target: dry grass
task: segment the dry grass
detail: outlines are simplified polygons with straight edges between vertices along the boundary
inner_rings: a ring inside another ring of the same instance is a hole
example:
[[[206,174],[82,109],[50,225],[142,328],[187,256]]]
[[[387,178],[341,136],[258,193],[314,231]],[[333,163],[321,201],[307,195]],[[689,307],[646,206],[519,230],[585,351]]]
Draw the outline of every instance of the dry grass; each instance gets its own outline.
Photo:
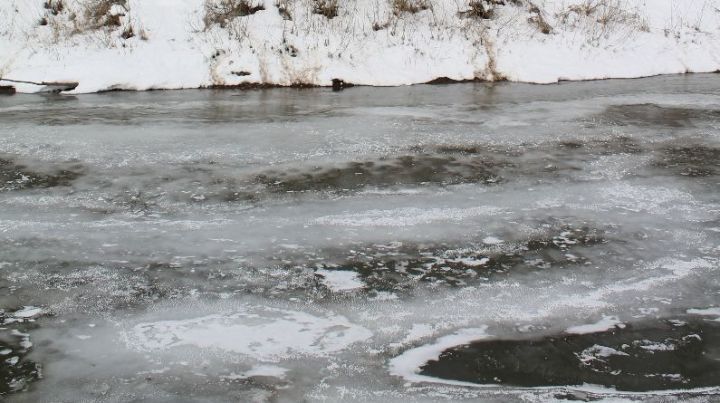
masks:
[[[536,26],[539,31],[546,35],[551,33],[553,29],[551,25],[547,21],[542,10],[530,0],[527,0],[528,7],[528,11],[533,15],[528,18],[528,22]]]
[[[276,5],[278,12],[284,20],[288,21],[292,21],[293,20],[292,16],[290,12],[290,7],[289,0],[280,0]]]
[[[121,26],[121,19],[122,15],[111,13],[113,6],[120,6],[126,10],[128,9],[127,0],[92,0],[86,4],[84,14],[86,22],[89,28],[94,29],[99,29],[104,27],[113,28]]]
[[[417,13],[421,11],[428,10],[430,7],[429,3],[425,0],[393,0],[392,9],[394,14],[397,16],[404,14],[413,14]]]
[[[583,3],[572,5],[556,16],[563,25],[574,27],[582,27],[587,31],[590,41],[595,42],[611,34],[615,35],[626,36],[635,31],[643,31],[647,32],[649,28],[646,21],[625,1],[621,0],[585,0]]]
[[[130,25],[128,25],[123,31],[121,35],[122,38],[126,40],[131,38],[135,36],[135,33],[133,27]]]
[[[491,19],[494,15],[494,11],[493,7],[489,4],[483,1],[471,1],[469,4],[469,9],[465,11],[460,12],[459,15],[464,18],[479,19]]]
[[[266,8],[259,4],[253,4],[246,0],[207,0],[205,4],[205,14],[203,20],[206,30],[216,24],[225,29],[235,18],[251,15]]]
[[[516,5],[520,5],[520,0],[472,0],[468,5],[470,9],[459,12],[459,16],[464,18],[479,19],[492,19],[495,15],[495,8],[498,6],[503,6],[509,3]]]
[[[59,15],[65,9],[64,5],[63,0],[47,0],[48,1],[45,1],[43,6],[47,10],[53,15]]]
[[[39,21],[39,25],[44,26],[52,36],[53,44],[81,35],[86,35],[97,43],[107,47],[126,46],[124,41],[133,38],[148,40],[147,32],[130,16],[130,0],[44,0],[43,4],[44,12]]]
[[[326,18],[331,19],[338,16],[338,0],[315,0],[314,3],[313,13],[325,16]]]

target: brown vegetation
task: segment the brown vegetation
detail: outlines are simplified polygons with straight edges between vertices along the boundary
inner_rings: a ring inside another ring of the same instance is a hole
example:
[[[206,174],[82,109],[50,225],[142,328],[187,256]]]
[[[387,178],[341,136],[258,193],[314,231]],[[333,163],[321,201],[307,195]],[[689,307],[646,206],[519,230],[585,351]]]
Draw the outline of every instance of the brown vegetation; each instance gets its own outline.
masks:
[[[206,29],[216,24],[225,29],[233,19],[250,15],[265,9],[261,4],[253,4],[246,0],[208,0],[205,4],[205,14],[203,21]]]
[[[459,13],[460,16],[465,18],[480,19],[492,19],[494,16],[495,7],[507,4],[505,0],[472,0],[469,4],[469,9]],[[516,5],[520,2],[517,0],[510,1]]]
[[[85,10],[85,17],[89,27],[92,29],[97,29],[105,27],[115,28],[121,26],[121,14],[113,14],[112,11],[113,6],[120,6],[127,11],[128,7],[127,0],[94,0],[87,3]]]
[[[430,7],[429,3],[425,0],[393,0],[393,12],[396,16],[407,13],[412,14],[417,13],[421,11],[428,10]]]
[[[49,11],[52,15],[59,15],[64,9],[64,7],[63,0],[46,0],[44,3],[44,8]]]
[[[337,0],[314,0],[314,7],[313,12],[316,14],[322,15],[329,19],[331,19],[338,16],[338,4]]]

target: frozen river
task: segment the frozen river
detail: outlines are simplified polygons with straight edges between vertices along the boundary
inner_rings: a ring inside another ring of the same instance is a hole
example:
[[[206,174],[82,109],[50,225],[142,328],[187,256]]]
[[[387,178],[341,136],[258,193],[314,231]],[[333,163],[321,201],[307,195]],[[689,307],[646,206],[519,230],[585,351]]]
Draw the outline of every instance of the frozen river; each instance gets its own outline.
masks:
[[[520,84],[468,84],[382,88],[233,91],[200,90],[45,97],[27,94],[0,98],[0,396],[12,402],[141,401],[436,401],[441,400],[524,401],[618,399],[718,401],[720,390],[720,74],[532,86]]]

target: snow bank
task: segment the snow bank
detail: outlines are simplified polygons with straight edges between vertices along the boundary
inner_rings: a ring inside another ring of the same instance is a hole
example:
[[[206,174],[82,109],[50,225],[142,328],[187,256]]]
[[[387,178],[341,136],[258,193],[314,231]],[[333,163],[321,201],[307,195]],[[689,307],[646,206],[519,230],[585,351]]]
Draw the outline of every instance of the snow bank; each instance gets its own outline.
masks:
[[[336,3],[335,16],[318,12],[319,0],[247,0],[248,10],[226,14],[219,18],[208,11],[221,0],[56,0],[46,1],[7,0],[0,3],[0,77],[22,80],[45,81],[79,81],[78,93],[117,89],[144,90],[246,85],[331,85],[333,78],[356,84],[381,86],[415,84],[445,77],[455,80],[499,80],[550,83],[565,80],[636,77],[670,73],[709,72],[720,69],[720,11],[716,1],[692,0],[517,0],[494,6],[485,0],[414,0],[406,2],[387,0],[349,0]],[[34,92],[38,87],[19,84],[19,92]],[[98,12],[98,3],[115,4]],[[493,8],[487,15],[477,11]],[[231,0],[240,5],[246,0]]]

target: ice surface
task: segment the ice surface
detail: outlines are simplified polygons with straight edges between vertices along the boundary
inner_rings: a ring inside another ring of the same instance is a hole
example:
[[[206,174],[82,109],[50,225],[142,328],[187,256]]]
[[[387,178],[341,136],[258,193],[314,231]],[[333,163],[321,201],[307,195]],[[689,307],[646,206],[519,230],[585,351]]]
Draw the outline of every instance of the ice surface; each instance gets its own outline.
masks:
[[[480,388],[424,375],[417,370],[449,350],[465,343],[599,337],[603,330],[631,332],[652,320],[671,338],[634,337],[636,351],[656,354],[683,354],[683,336],[715,333],[720,279],[717,275],[720,253],[718,176],[720,75],[696,75],[539,86],[516,84],[352,88],[338,94],[326,89],[253,91],[183,91],[44,97],[26,94],[0,99],[0,252],[0,378],[8,401],[148,400],[159,401],[349,401],[549,401],[569,391],[565,385],[531,388],[498,385],[491,379]],[[628,357],[608,353],[626,351],[599,339],[578,349],[598,367]],[[626,392],[586,386],[591,398],[625,399]],[[665,390],[641,395],[679,401],[690,395]],[[692,391],[695,402],[713,401],[718,390]],[[647,382],[681,383],[670,369]]]

